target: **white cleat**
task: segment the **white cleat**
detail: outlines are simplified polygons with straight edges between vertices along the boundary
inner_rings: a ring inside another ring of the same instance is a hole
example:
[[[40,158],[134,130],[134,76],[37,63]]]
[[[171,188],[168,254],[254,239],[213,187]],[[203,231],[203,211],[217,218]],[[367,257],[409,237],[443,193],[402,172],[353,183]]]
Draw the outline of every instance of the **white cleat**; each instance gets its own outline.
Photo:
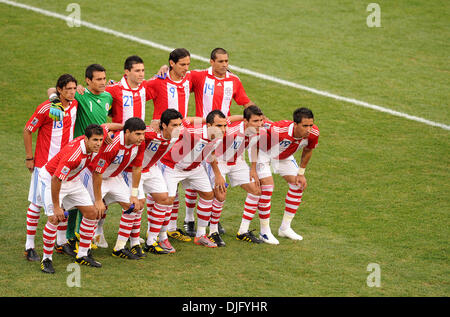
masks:
[[[266,243],[274,245],[278,245],[279,243],[279,241],[274,237],[272,233],[262,234],[260,232],[259,237],[264,243]]]
[[[101,248],[108,248],[108,244],[103,234],[98,235],[94,236],[93,241],[94,244]]]
[[[300,235],[299,235],[292,230],[292,228],[290,228],[283,230],[279,229],[278,231],[278,235],[281,237],[286,237],[293,240],[299,240],[299,241],[303,240],[303,237]]]
[[[140,244],[144,244],[145,240],[143,238],[139,237],[139,240]]]

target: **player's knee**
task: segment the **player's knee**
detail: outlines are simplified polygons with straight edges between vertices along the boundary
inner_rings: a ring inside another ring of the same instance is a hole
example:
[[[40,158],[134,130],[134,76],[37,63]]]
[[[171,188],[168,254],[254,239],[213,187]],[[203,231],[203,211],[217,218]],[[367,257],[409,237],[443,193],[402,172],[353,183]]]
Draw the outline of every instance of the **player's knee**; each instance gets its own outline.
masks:
[[[212,191],[210,192],[199,192],[200,197],[203,199],[208,200],[212,200],[214,197],[214,192]]]

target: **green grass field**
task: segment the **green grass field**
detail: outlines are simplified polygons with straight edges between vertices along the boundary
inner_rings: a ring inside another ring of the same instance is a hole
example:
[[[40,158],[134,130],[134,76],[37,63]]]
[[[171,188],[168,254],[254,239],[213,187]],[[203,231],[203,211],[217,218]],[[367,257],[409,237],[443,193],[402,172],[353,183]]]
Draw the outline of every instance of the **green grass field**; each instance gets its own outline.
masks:
[[[38,263],[29,263],[23,257],[29,174],[24,164],[23,127],[37,105],[45,100],[47,87],[53,87],[59,74],[70,72],[82,83],[85,67],[93,62],[106,66],[108,78],[121,79],[124,58],[135,53],[145,60],[147,78],[153,75],[161,65],[166,63],[169,53],[83,27],[68,27],[64,21],[0,3],[1,24],[0,129],[0,211],[0,290],[3,296],[148,296],[213,297],[218,296],[297,297],[450,296],[449,262],[450,158],[449,131],[291,88],[238,73],[250,98],[273,120],[290,119],[294,109],[305,105],[313,110],[321,133],[319,144],[307,169],[308,187],[292,227],[305,238],[300,243],[281,238],[279,246],[246,244],[233,239],[240,223],[245,193],[239,188],[231,188],[221,221],[227,230],[225,248],[211,250],[189,243],[173,242],[178,253],[168,256],[155,256],[136,262],[113,258],[110,249],[95,250],[96,258],[104,264],[102,269],[81,268],[81,287],[68,287],[66,267],[72,260],[59,254],[54,255],[56,275],[48,276],[40,272]],[[83,20],[172,47],[186,47],[192,53],[207,57],[214,47],[225,47],[230,53],[231,64],[340,95],[357,99],[445,124],[450,124],[449,92],[450,4],[443,1],[378,1],[381,8],[381,28],[369,28],[366,24],[368,2],[354,1],[260,1],[218,2],[136,1],[127,9],[120,0],[103,1],[79,1]],[[276,175],[270,227],[275,234],[281,222],[287,185]],[[113,206],[105,224],[106,238],[111,246],[116,240],[120,209]],[[27,4],[66,15],[66,6],[73,1],[20,1]],[[369,263],[378,263],[381,270],[381,287],[367,287]],[[36,239],[37,249],[42,255],[42,229],[47,218],[42,214]],[[191,68],[206,68],[207,64],[192,60]],[[259,222],[256,216],[251,227],[259,230]],[[182,202],[179,223],[184,219],[184,206]],[[240,113],[240,107],[233,105],[232,114]],[[149,102],[148,117],[153,112]]]

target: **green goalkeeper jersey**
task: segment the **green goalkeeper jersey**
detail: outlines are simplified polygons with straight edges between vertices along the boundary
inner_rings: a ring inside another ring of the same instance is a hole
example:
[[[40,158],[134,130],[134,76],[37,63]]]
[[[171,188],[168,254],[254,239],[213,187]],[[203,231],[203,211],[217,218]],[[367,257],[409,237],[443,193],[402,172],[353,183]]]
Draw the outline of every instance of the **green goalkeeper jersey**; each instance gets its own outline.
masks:
[[[83,95],[76,93],[75,98],[78,102],[77,114],[74,131],[74,138],[75,138],[81,135],[84,135],[86,127],[91,124],[96,124],[100,125],[107,122],[107,117],[112,105],[113,99],[110,93],[106,92],[106,91],[97,95],[92,93],[86,87]]]

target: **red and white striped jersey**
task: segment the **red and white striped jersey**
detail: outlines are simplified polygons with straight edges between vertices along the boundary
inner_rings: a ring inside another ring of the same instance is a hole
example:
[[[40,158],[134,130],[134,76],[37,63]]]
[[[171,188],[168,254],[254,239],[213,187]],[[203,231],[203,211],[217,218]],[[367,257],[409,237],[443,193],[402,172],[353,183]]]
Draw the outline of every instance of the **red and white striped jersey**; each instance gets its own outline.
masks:
[[[158,78],[156,76],[144,83],[144,87],[148,90],[149,95],[149,99],[153,99],[154,104],[153,119],[155,120],[160,119],[162,113],[169,108],[178,110],[182,114],[183,118],[187,117],[188,111],[188,106],[190,91],[192,87],[191,75],[188,71],[184,78],[178,82],[173,81],[168,73],[165,79]]]
[[[62,121],[53,121],[49,116],[49,110],[52,103],[48,100],[38,106],[33,114],[24,127],[29,131],[33,133],[39,130],[36,142],[35,151],[35,167],[41,168],[63,148],[67,144],[73,139],[76,116],[78,104],[76,100],[72,101],[69,106]]]
[[[213,75],[212,67],[205,70],[195,70],[191,71],[192,85],[192,90],[194,91],[196,108],[196,116],[206,118],[207,114],[213,110],[221,110],[226,116],[230,116],[230,105],[233,98],[238,105],[243,105],[249,103],[250,101],[239,78],[230,72],[227,72],[225,78],[218,78]]]
[[[164,138],[161,133],[156,132],[149,126],[147,126],[145,137],[145,149],[142,166],[142,172],[148,172],[152,166],[156,164],[172,147],[179,138],[178,137],[169,139]]]
[[[178,140],[171,149],[161,160],[162,163],[172,168],[178,168],[185,171],[191,170],[199,166],[203,160],[206,160],[210,154],[214,151],[222,139],[216,139],[212,140],[208,139],[207,130],[207,124],[197,125],[187,125],[185,121],[183,121],[184,129],[180,132],[180,136]]]
[[[313,150],[318,144],[319,132],[318,126],[314,125],[313,126],[310,133],[307,138],[296,138],[293,136],[294,122],[289,120],[276,121],[278,122],[265,121],[265,129],[260,129],[260,136],[258,144],[260,150],[267,153],[271,158],[280,160],[285,159],[292,155],[297,151],[305,147]]]
[[[229,165],[235,165],[238,158],[242,156],[245,150],[249,145],[251,140],[258,137],[256,134],[251,136],[245,134],[244,121],[238,121],[233,123],[227,127],[227,132],[222,141],[215,150],[215,154],[217,158],[217,160],[226,162],[228,166]]]
[[[145,82],[142,82],[140,86],[134,89],[131,89],[124,74],[120,82],[107,86],[105,90],[111,94],[113,98],[113,101],[109,115],[112,117],[112,122],[123,124],[128,119],[132,117],[138,117],[145,121],[145,113],[146,101],[151,99],[150,93],[145,86]]]
[[[134,144],[129,145],[125,145],[124,132],[120,131],[113,139],[112,144],[106,144],[105,141],[89,167],[90,170],[102,174],[102,178],[114,177],[118,175],[130,166],[141,166],[145,149],[145,142],[143,142],[138,146]]]
[[[45,165],[45,169],[49,172],[50,175],[58,177],[61,181],[70,181],[80,174],[83,169],[89,165],[94,156],[94,153],[87,153],[85,142],[85,137],[84,135],[75,139],[69,143],[56,155]]]

